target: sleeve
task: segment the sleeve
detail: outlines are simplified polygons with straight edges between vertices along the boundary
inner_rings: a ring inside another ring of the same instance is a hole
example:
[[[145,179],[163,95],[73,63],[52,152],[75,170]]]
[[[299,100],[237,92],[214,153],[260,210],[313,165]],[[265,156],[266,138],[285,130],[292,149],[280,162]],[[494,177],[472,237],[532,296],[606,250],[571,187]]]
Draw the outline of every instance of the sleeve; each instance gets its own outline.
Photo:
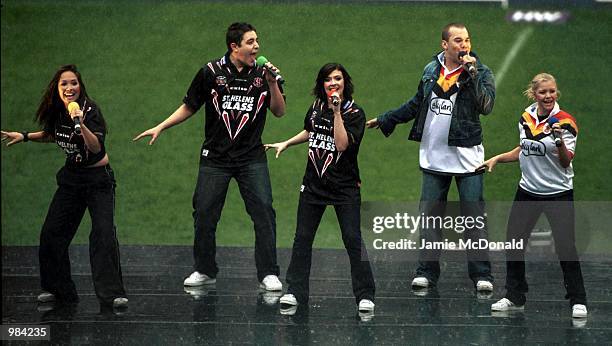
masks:
[[[210,77],[208,70],[202,67],[196,74],[184,98],[183,99],[183,103],[189,107],[194,113],[197,112],[206,101],[207,96],[210,95],[211,89],[209,81]]]
[[[573,154],[575,153],[575,149],[578,131],[578,126],[575,119],[570,115],[564,112],[560,114],[559,119],[560,126],[563,130],[562,135],[562,139],[565,143],[567,149]]]
[[[493,109],[495,97],[495,84],[493,74],[487,66],[479,62],[477,65],[478,67],[478,73],[475,79],[470,79],[469,83],[471,87],[467,89],[471,92],[476,102],[476,107],[479,113],[485,115],[489,114]]]
[[[414,97],[395,110],[391,110],[379,116],[377,120],[379,124],[379,128],[386,137],[390,136],[394,130],[396,125],[400,123],[405,123],[415,118],[423,98],[423,81],[421,80],[419,84],[417,92]]]
[[[343,116],[344,121],[344,125],[349,141],[349,145],[360,144],[364,134],[365,130],[365,124],[366,120],[365,113],[361,108],[355,108],[350,110],[345,116]]]
[[[575,154],[575,150],[577,138],[577,133],[576,135],[572,134],[569,130],[564,130],[562,134],[562,139],[564,142],[567,149],[573,154]]]
[[[106,125],[102,113],[100,109],[96,104],[90,104],[86,106],[84,121],[86,127],[97,137],[101,144],[103,144],[105,139],[106,131]]]
[[[306,113],[304,120],[304,130],[308,131],[309,132],[313,132],[314,129],[313,128],[311,119],[311,115],[313,110],[314,104],[311,106]]]

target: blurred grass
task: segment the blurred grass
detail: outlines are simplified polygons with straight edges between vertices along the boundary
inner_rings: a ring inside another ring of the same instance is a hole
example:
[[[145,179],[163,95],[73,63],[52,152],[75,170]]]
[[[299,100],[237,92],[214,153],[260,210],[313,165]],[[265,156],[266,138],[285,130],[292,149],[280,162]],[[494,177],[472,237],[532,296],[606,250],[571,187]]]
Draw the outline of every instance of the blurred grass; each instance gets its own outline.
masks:
[[[423,67],[439,49],[440,28],[450,21],[462,21],[469,27],[474,49],[495,73],[524,25],[507,23],[505,13],[499,6],[447,4],[360,4],[282,3],[162,1],[51,1],[2,1],[1,20],[2,74],[1,129],[36,130],[33,117],[43,89],[59,65],[73,62],[79,66],[90,95],[99,103],[109,126],[107,146],[118,183],[116,217],[121,244],[192,244],[193,238],[191,199],[197,175],[199,149],[203,138],[203,112],[164,133],[151,148],[145,141],[133,144],[130,138],[166,118],[180,103],[197,69],[207,61],[225,53],[225,29],[233,21],[247,21],[257,26],[262,53],[280,68],[286,80],[287,114],[282,118],[268,117],[263,141],[281,141],[298,132],[311,99],[310,92],[319,67],[332,60],[346,65],[356,86],[355,99],[366,111],[368,119],[404,102],[414,94]],[[566,25],[537,25],[498,89],[494,112],[483,119],[486,157],[512,148],[518,141],[516,121],[528,103],[521,93],[532,76],[545,70],[558,77],[562,107],[576,117],[580,127],[575,165],[575,197],[582,201],[609,201],[612,193],[608,178],[612,148],[607,136],[612,123],[608,115],[612,102],[604,94],[610,74],[611,45],[600,42],[610,34],[611,14],[610,10],[572,9],[572,18]],[[63,154],[53,145],[30,143],[2,149],[2,245],[35,245],[55,186],[55,173],[63,163]],[[365,134],[360,153],[363,201],[418,201],[421,177],[418,167],[418,143],[406,141],[410,125],[398,127],[390,139],[371,129]],[[306,161],[305,146],[292,148],[276,161],[271,154],[269,160],[278,227],[278,247],[290,247],[293,239],[298,192]],[[217,244],[228,246],[253,246],[253,228],[236,187],[232,182],[218,229]],[[486,176],[485,195],[489,201],[512,201],[520,173],[517,164],[506,164]],[[329,207],[318,233],[315,247],[342,247],[335,215]],[[85,219],[74,242],[86,244],[90,222]],[[491,229],[492,236],[501,235],[506,229]],[[453,186],[450,199],[458,198]]]

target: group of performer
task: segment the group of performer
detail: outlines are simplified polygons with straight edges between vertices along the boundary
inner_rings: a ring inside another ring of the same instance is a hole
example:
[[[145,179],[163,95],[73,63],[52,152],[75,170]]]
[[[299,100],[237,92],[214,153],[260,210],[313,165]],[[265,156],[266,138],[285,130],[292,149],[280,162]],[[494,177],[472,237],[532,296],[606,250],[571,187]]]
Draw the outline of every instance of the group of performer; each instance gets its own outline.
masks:
[[[232,23],[226,33],[227,54],[207,63],[197,71],[180,107],[162,122],[136,136],[134,140],[149,137],[151,146],[163,131],[186,120],[205,106],[205,137],[201,149],[199,173],[193,197],[194,237],[194,270],[184,281],[185,287],[214,284],[219,270],[216,261],[216,230],[231,178],[235,179],[255,229],[255,262],[260,289],[282,292],[276,253],[276,217],[265,150],[274,149],[277,157],[290,146],[308,142],[307,166],[300,189],[296,229],[290,262],[286,275],[287,289],[280,299],[281,306],[307,305],[313,241],[322,216],[328,204],[334,207],[350,263],[353,291],[359,312],[373,312],[375,305],[375,283],[360,229],[361,183],[358,162],[359,148],[366,128],[378,128],[388,137],[399,123],[414,121],[408,139],[420,142],[419,163],[422,172],[421,211],[426,215],[441,215],[454,176],[464,215],[484,215],[483,172],[492,170],[497,163],[519,161],[522,174],[508,222],[507,239],[527,239],[541,213],[545,213],[551,225],[573,317],[587,317],[586,296],[574,240],[573,175],[572,165],[578,129],[573,117],[560,109],[557,101],[559,94],[554,76],[544,73],[535,76],[524,94],[535,102],[525,109],[519,120],[519,145],[512,150],[485,161],[480,117],[494,110],[495,86],[492,72],[473,51],[468,30],[462,23],[450,23],[442,29],[441,50],[425,67],[414,97],[399,107],[366,122],[365,112],[353,99],[354,86],[347,69],[339,63],[327,63],[319,70],[312,93],[314,101],[305,114],[303,130],[285,141],[264,145],[261,140],[268,108],[278,118],[285,114],[286,105],[278,70],[273,64],[256,64],[259,46],[256,28],[247,23]],[[57,175],[57,188],[41,231],[39,253],[42,292],[38,297],[39,301],[77,302],[78,296],[71,276],[68,248],[87,208],[91,216],[90,257],[95,292],[101,303],[119,308],[127,306],[128,301],[122,279],[118,245],[114,221],[115,181],[104,144],[106,125],[99,107],[87,94],[82,78],[75,65],[64,65],[56,72],[43,96],[35,117],[43,129],[36,132],[2,131],[2,139],[9,145],[27,141],[54,142],[66,153],[66,162]],[[523,249],[515,249],[507,253],[506,295],[490,307],[494,311],[524,309],[527,290]],[[493,278],[487,250],[467,250],[468,274],[478,292],[493,292]],[[435,287],[440,274],[439,250],[422,249],[412,286],[416,288]],[[486,227],[469,229],[463,232],[464,239],[488,239]],[[421,240],[434,241],[441,239],[441,229],[420,230]],[[528,155],[534,145],[542,149],[538,155]]]

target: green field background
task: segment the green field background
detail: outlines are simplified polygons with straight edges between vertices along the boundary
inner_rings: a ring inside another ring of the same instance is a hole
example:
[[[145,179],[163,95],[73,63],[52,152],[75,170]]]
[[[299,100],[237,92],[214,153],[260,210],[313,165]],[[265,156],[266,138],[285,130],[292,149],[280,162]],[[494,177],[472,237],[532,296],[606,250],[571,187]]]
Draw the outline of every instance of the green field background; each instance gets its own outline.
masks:
[[[423,67],[440,48],[440,28],[449,22],[462,21],[469,27],[474,49],[492,70],[497,73],[515,40],[530,25],[508,23],[505,10],[498,5],[320,3],[147,1],[1,1],[1,125],[3,130],[37,130],[33,119],[42,91],[59,65],[70,63],[78,64],[91,97],[99,103],[108,124],[107,150],[118,181],[116,211],[119,241],[123,244],[192,244],[193,236],[191,199],[197,175],[199,150],[203,139],[204,117],[201,111],[186,122],[163,133],[154,146],[130,141],[135,135],[163,120],[178,107],[196,71],[206,62],[225,53],[225,30],[232,21],[248,21],[257,27],[262,53],[280,68],[286,80],[287,114],[278,120],[269,114],[264,135],[264,142],[282,141],[301,130],[303,117],[312,100],[310,93],[318,68],[328,61],[342,62],[351,73],[355,86],[355,100],[364,108],[369,119],[401,104],[414,94]],[[562,107],[576,117],[580,131],[574,164],[576,201],[612,201],[612,188],[610,184],[612,142],[611,99],[607,94],[610,78],[611,34],[612,12],[607,8],[570,8],[571,18],[566,24],[532,25],[533,31],[511,65],[498,89],[494,112],[482,118],[486,157],[509,149],[518,144],[517,119],[528,103],[521,93],[532,76],[545,70],[558,78]],[[55,174],[64,162],[64,155],[55,145],[28,143],[2,149],[2,245],[35,245],[55,186]],[[406,141],[410,126],[401,126],[387,139],[379,131],[369,130],[364,137],[359,158],[363,183],[362,196],[363,201],[418,201],[422,176],[418,168],[418,143]],[[306,162],[306,146],[292,147],[278,159],[268,154],[277,220],[278,247],[290,247],[293,238],[298,192]],[[217,234],[219,246],[253,246],[252,226],[236,185],[232,182]],[[512,201],[520,173],[518,164],[506,164],[485,177],[485,198],[490,201]],[[342,247],[334,212],[328,208],[314,244],[319,247]],[[86,215],[74,243],[88,242],[89,222]],[[501,238],[506,229],[498,226],[490,230],[492,237]],[[602,225],[603,249],[607,248],[606,225]],[[458,198],[453,186],[450,199]]]

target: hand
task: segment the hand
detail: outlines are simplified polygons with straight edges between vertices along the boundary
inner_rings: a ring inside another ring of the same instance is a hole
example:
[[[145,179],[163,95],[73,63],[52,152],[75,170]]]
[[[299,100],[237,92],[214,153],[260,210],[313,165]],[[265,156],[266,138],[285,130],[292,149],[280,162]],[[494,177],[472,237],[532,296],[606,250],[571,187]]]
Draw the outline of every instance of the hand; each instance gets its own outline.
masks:
[[[468,54],[465,55],[464,55],[460,58],[460,62],[465,66],[466,64],[471,63],[475,66],[476,62],[477,59],[474,57]]]
[[[278,158],[282,152],[288,148],[288,146],[287,142],[281,142],[277,143],[269,144],[264,144],[265,149],[266,151],[273,148],[276,149],[276,153],[275,157]]]
[[[81,123],[83,119],[83,111],[79,109],[80,110],[77,110],[73,111],[70,115],[72,119],[79,118],[81,118]]]
[[[269,84],[272,83],[277,83],[277,81],[275,77],[270,73],[268,73],[268,70],[271,70],[277,73],[278,74],[280,74],[280,70],[269,62],[265,64],[264,69],[265,73],[264,74],[266,79]]]
[[[337,116],[335,115],[341,116],[341,99],[340,102],[336,105],[334,105],[333,100],[331,96],[328,96],[327,105],[333,112],[335,116]]]
[[[24,138],[23,134],[19,132],[7,131],[1,131],[1,138],[2,142],[10,140],[6,143],[7,147],[17,143],[21,142],[25,139]]]
[[[379,128],[380,124],[378,122],[377,118],[374,118],[366,122],[366,128]]]
[[[498,157],[496,156],[492,158],[491,158],[488,160],[487,160],[474,171],[478,171],[482,169],[487,169],[488,172],[492,172],[493,169],[496,165],[498,161]]]
[[[162,130],[160,129],[156,126],[156,127],[151,128],[143,132],[134,138],[133,137],[133,141],[137,141],[143,137],[147,136],[151,136],[151,139],[148,144],[153,146],[153,144],[161,133]]]
[[[556,123],[555,123],[551,126],[552,130],[553,132],[554,130],[555,137],[561,139],[561,143],[564,143],[563,139],[562,141],[563,130],[561,127],[561,126],[558,122]]]

